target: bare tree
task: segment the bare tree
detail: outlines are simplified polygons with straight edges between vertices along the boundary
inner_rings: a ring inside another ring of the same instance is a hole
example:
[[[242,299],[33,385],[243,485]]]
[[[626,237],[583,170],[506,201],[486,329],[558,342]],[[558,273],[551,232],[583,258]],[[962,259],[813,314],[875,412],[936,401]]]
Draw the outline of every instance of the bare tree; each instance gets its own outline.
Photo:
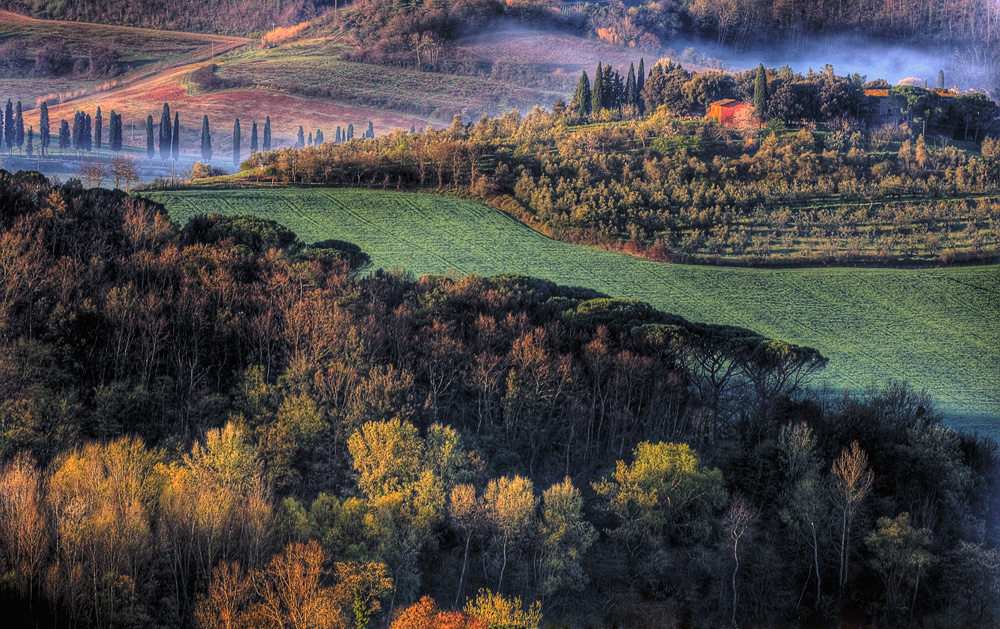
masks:
[[[106,164],[102,162],[84,162],[78,170],[78,174],[82,177],[88,188],[101,187],[104,181],[108,176],[109,172]]]
[[[742,496],[736,495],[733,499],[724,521],[725,527],[731,540],[734,560],[734,568],[731,579],[733,602],[731,617],[731,622],[734,627],[739,626],[736,620],[738,601],[737,577],[740,565],[739,556],[739,548],[740,542],[750,531],[758,516],[757,510]]]
[[[839,584],[841,595],[848,578],[851,524],[862,502],[870,492],[875,477],[868,465],[867,455],[860,447],[856,440],[850,444],[849,448],[845,448],[839,458],[832,464],[833,500],[840,513],[841,519],[841,535],[839,549],[840,560],[839,573]]]
[[[140,174],[135,159],[129,156],[121,155],[111,160],[111,175],[114,180],[116,188],[121,188],[121,184],[124,183],[126,192],[128,192],[132,183],[138,181]]]

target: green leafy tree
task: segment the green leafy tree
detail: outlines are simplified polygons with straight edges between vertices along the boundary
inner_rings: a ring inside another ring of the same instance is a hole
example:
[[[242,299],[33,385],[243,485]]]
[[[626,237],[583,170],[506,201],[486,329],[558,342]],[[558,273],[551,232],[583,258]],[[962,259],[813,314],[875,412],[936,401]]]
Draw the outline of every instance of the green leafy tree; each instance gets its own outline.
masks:
[[[568,477],[561,483],[555,484],[542,494],[542,515],[539,525],[539,544],[541,551],[539,560],[540,588],[543,597],[553,597],[559,593],[571,591],[582,591],[587,582],[583,567],[583,558],[587,551],[598,539],[597,531],[583,516],[583,498]]]
[[[760,121],[766,119],[768,115],[768,111],[769,95],[766,71],[762,63],[757,68],[754,86],[754,93],[753,100],[755,112]]]
[[[611,532],[612,537],[620,543],[633,559],[647,549],[661,547],[670,540],[687,541],[705,541],[710,535],[715,517],[725,504],[727,496],[720,470],[706,468],[695,451],[688,444],[643,442],[636,447],[631,464],[618,460],[614,475],[592,485],[604,509],[618,524]]]
[[[931,542],[931,530],[924,528],[913,528],[909,513],[904,512],[895,518],[879,518],[876,528],[866,538],[865,542],[872,554],[871,565],[881,579],[884,587],[886,611],[891,615],[895,615],[905,608],[904,589],[908,586],[912,587],[913,592],[909,602],[909,610],[911,620],[917,600],[921,578],[933,562],[934,557],[929,550]]]
[[[575,89],[572,101],[570,106],[571,110],[582,116],[590,115],[591,111],[591,86],[586,71],[583,71]]]

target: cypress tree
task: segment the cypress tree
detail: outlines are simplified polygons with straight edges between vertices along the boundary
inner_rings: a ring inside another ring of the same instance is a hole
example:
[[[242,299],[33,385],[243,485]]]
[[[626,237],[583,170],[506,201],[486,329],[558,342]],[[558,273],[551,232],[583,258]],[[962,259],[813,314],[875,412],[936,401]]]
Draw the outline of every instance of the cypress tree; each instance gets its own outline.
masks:
[[[628,106],[637,106],[637,87],[635,73],[633,64],[630,63],[630,65],[624,90],[624,104]]]
[[[120,152],[123,150],[123,122],[122,115],[118,113],[116,121],[116,150]]]
[[[605,107],[609,109],[616,109],[620,107],[620,92],[623,92],[623,83],[619,74],[608,65],[604,69],[605,75],[602,83],[602,87],[604,91],[602,98]]]
[[[644,61],[641,57],[637,72],[636,81],[637,92],[641,102],[641,94],[644,88],[646,76],[645,77]]]
[[[304,131],[302,126],[300,125],[298,128],[296,145],[296,148],[300,148],[304,147],[305,143]]]
[[[201,136],[201,155],[206,164],[209,163],[212,157],[212,144],[209,125],[209,121],[207,115],[204,115]]]
[[[593,85],[592,94],[592,107],[591,112],[596,115],[603,109],[608,108],[604,98],[605,94],[604,81],[604,72],[602,68],[602,64],[599,62]]]
[[[313,134],[312,134],[311,130],[308,135],[307,145],[310,146],[314,146]]]
[[[769,96],[765,69],[762,63],[758,67],[755,80],[754,89],[754,108],[758,119],[763,120],[767,115],[767,108]]]
[[[324,142],[324,135],[321,129],[317,129],[315,137],[315,146],[321,146]]]
[[[153,130],[154,122],[152,115],[148,115],[146,123],[146,129],[147,155],[150,161],[154,160],[156,150]]]
[[[172,142],[171,147],[172,157],[175,162],[179,159],[180,130],[179,123],[179,113],[175,111],[174,116],[174,121],[172,133]]]
[[[77,111],[74,115],[71,143],[73,149],[78,155],[82,149],[82,112]]]
[[[14,128],[14,122],[13,105],[10,99],[7,100],[5,111],[4,134],[4,138],[8,148],[9,152],[12,152],[15,137]]]
[[[410,133],[412,134],[416,134],[415,125],[411,125],[411,128]]]
[[[943,69],[939,69],[938,73],[937,86],[940,90],[945,88],[945,78]]]
[[[591,112],[592,98],[590,81],[586,71],[583,71],[576,87],[571,103],[571,108],[583,116],[589,115]]]
[[[94,120],[94,129],[93,133],[94,139],[94,143],[98,156],[102,147],[103,135],[103,119],[101,110],[98,106]]]
[[[40,153],[43,157],[47,152],[50,142],[50,129],[49,114],[47,104],[43,101],[40,111]]]
[[[271,128],[269,116],[267,116],[265,122],[263,133],[263,141],[262,145],[263,151],[270,151],[271,147]]]
[[[239,169],[241,148],[241,132],[239,119],[237,117],[234,124],[233,137],[233,163],[236,168]]]
[[[250,144],[250,149],[251,153],[258,152],[259,148],[258,141],[258,131],[256,121],[252,121],[252,126]]]
[[[368,126],[367,137],[370,138],[374,138],[375,134],[372,121],[370,121]]]
[[[92,118],[88,113],[83,118],[83,148],[88,154],[92,148]]]
[[[28,158],[33,157],[34,153],[34,134],[33,127],[29,127],[27,138],[27,142],[26,151]]]
[[[114,110],[111,110],[109,117],[109,123],[108,146],[110,151],[114,153],[120,149],[118,142],[119,135],[118,130],[119,125],[118,116]]]
[[[339,125],[336,127],[335,140],[335,144],[340,144],[342,141],[341,128]]]
[[[159,127],[159,147],[161,159],[165,160],[169,158],[171,149],[171,138],[172,132],[170,111],[167,103],[164,103]]]
[[[19,100],[16,105],[14,122],[15,140],[16,145],[20,154],[24,141],[24,128],[21,103]]]
[[[352,123],[351,122],[348,126],[347,131],[347,139],[348,141],[353,139],[354,137],[354,128]]]
[[[59,147],[61,150],[64,156],[66,152],[66,149],[70,147],[71,143],[70,128],[68,122],[64,119],[62,119],[60,124],[59,133]]]

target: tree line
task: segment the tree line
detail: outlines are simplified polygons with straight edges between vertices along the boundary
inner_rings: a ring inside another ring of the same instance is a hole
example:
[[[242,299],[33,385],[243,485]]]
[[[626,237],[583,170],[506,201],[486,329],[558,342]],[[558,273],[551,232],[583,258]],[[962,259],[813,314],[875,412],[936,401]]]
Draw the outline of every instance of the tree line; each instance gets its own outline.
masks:
[[[930,399],[899,384],[844,395],[809,393],[807,384],[826,362],[819,353],[736,328],[695,324],[640,304],[524,277],[409,278],[398,274],[357,275],[366,258],[355,246],[331,241],[306,247],[279,224],[250,217],[198,216],[183,227],[170,222],[161,207],[123,193],[52,185],[35,173],[0,173],[0,271],[5,294],[0,321],[0,427],[0,558],[9,577],[0,587],[10,616],[53,626],[413,626],[450,618],[458,626],[538,626],[542,622],[638,626],[668,614],[695,624],[750,624],[782,618],[799,623],[858,614],[884,625],[911,618],[982,624],[996,617],[997,472],[997,444],[943,427]]]

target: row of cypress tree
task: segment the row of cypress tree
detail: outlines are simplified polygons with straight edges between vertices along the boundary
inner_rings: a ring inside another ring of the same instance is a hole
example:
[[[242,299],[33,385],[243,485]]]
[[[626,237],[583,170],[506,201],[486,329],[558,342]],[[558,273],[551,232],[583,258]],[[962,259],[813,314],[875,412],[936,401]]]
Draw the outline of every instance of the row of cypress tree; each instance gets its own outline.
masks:
[[[596,114],[605,109],[611,110],[632,107],[641,115],[644,109],[644,104],[641,96],[647,76],[644,64],[644,59],[640,59],[637,72],[633,63],[629,65],[628,74],[624,77],[609,65],[598,64],[593,85],[586,71],[583,71],[576,87],[571,104],[571,109],[583,116]]]

